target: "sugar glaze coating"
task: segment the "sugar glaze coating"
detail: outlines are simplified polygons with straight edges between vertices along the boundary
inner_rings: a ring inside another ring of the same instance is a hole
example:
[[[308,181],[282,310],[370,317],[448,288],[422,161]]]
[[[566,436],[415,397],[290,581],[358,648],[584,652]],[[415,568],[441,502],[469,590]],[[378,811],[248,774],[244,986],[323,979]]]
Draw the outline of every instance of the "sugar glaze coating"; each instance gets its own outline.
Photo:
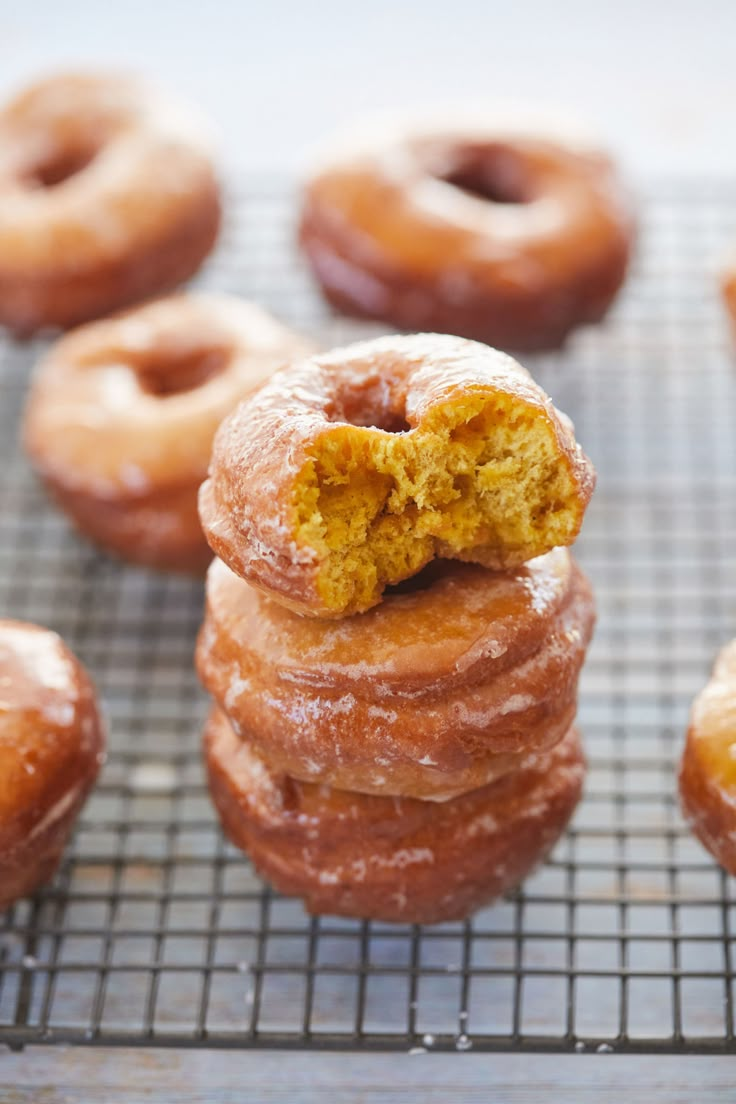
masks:
[[[201,679],[235,727],[274,768],[300,780],[325,782],[345,790],[445,801],[513,770],[530,751],[544,751],[564,736],[575,716],[578,678],[593,628],[594,606],[589,585],[566,549],[557,549],[509,573],[494,573],[475,565],[436,561],[423,588],[390,594],[381,605],[359,617],[335,621],[302,618],[260,594],[216,560],[208,572],[206,613],[197,648],[197,664]]]
[[[220,224],[220,194],[205,130],[195,115],[140,79],[126,76],[79,73],[53,76],[30,87],[0,109],[0,322],[22,336],[43,328],[66,328],[173,288],[192,276],[214,245]]]
[[[236,736],[223,713],[212,712],[205,735],[205,755],[211,794],[229,839],[248,854],[261,874],[282,893],[302,897],[309,912],[410,923],[432,923],[460,919],[517,885],[545,857],[567,825],[581,794],[585,768],[579,737],[573,728],[550,752],[528,756],[517,770],[496,782],[439,805],[410,799],[361,795],[292,780],[269,767],[247,743]]]
[[[55,633],[28,623],[0,620],[0,912],[15,900],[32,892],[54,874],[74,822],[96,778],[104,757],[104,731],[96,704],[95,691],[84,668]]]
[[[30,458],[50,492],[83,533],[102,546],[132,561],[172,570],[203,571],[211,557],[197,514],[197,492],[206,475],[214,433],[227,413],[291,357],[305,354],[309,345],[255,305],[230,296],[195,293],[170,296],[79,328],[60,339],[43,359],[35,374],[25,414],[24,443]]]
[[[736,875],[736,639],[724,647],[718,657],[710,680],[694,701],[679,776],[680,795],[683,811],[695,835],[726,870]]]
[[[475,338],[504,349],[525,350],[557,347],[574,327],[602,319],[623,281],[632,247],[633,223],[628,201],[611,159],[590,140],[546,124],[516,124],[500,117],[485,121],[383,131],[353,141],[327,155],[306,183],[300,225],[301,245],[326,296],[341,310],[378,319],[409,331],[432,330]]]

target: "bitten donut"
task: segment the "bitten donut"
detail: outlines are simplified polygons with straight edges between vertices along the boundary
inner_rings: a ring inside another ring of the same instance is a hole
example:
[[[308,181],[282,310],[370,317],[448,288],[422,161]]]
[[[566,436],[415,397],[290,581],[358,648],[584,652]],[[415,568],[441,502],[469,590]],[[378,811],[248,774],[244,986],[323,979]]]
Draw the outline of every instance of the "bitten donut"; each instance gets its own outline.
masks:
[[[35,625],[6,620],[0,621],[0,912],[47,881],[55,871],[78,814],[98,774],[104,755],[104,736],[92,684],[83,667],[55,633]]]
[[[203,571],[211,557],[197,514],[197,492],[206,475],[214,433],[222,418],[288,358],[305,354],[307,344],[255,306],[231,297],[194,294],[173,296],[85,326],[65,336],[51,350],[36,371],[26,411],[24,433],[26,451],[50,492],[81,531],[101,546],[133,562],[171,570]]]
[[[379,135],[330,156],[306,184],[300,230],[302,247],[327,297],[341,310],[385,321],[404,329],[440,331],[478,339],[498,347],[525,350],[557,347],[574,327],[602,319],[625,278],[634,227],[624,192],[609,157],[587,141],[543,127],[527,128],[489,121],[479,126],[457,126]]]
[[[192,276],[214,245],[220,222],[219,189],[206,140],[196,117],[140,80],[118,76],[76,74],[53,77],[32,86],[0,110],[0,322],[23,336],[44,327],[68,327],[170,289]]]
[[[265,597],[215,560],[208,574],[206,614],[197,649],[197,666],[203,682],[235,727],[274,768],[300,780],[324,782],[349,791],[445,800],[480,786],[518,766],[524,755],[551,747],[569,728],[575,716],[578,678],[595,617],[590,587],[566,549],[557,549],[508,573],[494,573],[475,565],[437,561],[412,581],[408,591],[389,594],[382,604],[362,616],[340,621],[304,619]]]
[[[224,421],[215,438],[209,477],[200,492],[200,515],[210,547],[234,572],[301,614],[335,618],[366,610],[380,601],[384,588],[412,576],[435,556],[472,561],[507,570],[576,538],[594,485],[594,469],[575,441],[572,426],[523,368],[510,358],[483,345],[439,334],[382,338],[319,355],[286,368]]]
[[[232,729],[224,715],[217,710],[211,715],[205,737],[205,753],[211,794],[229,840],[248,853],[258,871],[281,892],[303,898],[309,912],[409,923],[433,923],[460,919],[517,885],[545,857],[565,828],[579,799],[584,775],[584,762],[578,735],[573,728],[551,752],[528,757],[513,774],[441,805],[416,800],[362,795],[293,780],[271,769]]]
[[[723,867],[732,874],[736,874],[736,760],[733,749],[736,745],[736,639],[723,649],[718,658],[710,681],[694,702],[680,771],[679,784],[683,811],[695,835]]]

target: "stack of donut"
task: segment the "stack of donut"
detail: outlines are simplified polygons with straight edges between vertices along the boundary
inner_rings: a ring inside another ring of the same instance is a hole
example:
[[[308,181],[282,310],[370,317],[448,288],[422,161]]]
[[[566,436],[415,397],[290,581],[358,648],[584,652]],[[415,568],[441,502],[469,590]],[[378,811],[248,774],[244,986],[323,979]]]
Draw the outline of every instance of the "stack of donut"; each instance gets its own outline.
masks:
[[[461,917],[520,882],[552,847],[570,818],[581,792],[585,764],[574,725],[578,678],[595,619],[591,591],[567,548],[576,538],[594,483],[593,469],[574,439],[572,426],[516,361],[483,345],[451,336],[418,335],[380,339],[292,363],[241,404],[218,429],[208,478],[200,492],[200,521],[216,558],[208,573],[206,613],[197,648],[198,672],[215,701],[203,739],[212,796],[227,835],[280,891],[302,897],[311,912],[429,924]]]
[[[305,342],[255,307],[221,295],[163,295],[193,275],[214,247],[222,218],[220,188],[203,128],[189,112],[135,78],[80,73],[39,82],[0,109],[0,323],[20,336],[78,325],[45,355],[34,377],[24,421],[24,445],[45,486],[83,534],[124,559],[166,570],[201,571],[214,555],[198,652],[198,671],[216,701],[204,739],[212,793],[227,832],[279,889],[302,896],[312,911],[416,922],[458,918],[519,882],[558,839],[579,797],[584,763],[575,726],[577,683],[595,617],[589,586],[568,552],[579,531],[595,478],[567,420],[516,362],[474,341],[434,334],[383,339],[311,358]],[[412,330],[430,329],[517,349],[555,348],[575,327],[602,319],[623,281],[631,248],[633,220],[609,157],[585,140],[486,121],[389,135],[328,159],[306,186],[299,227],[301,246],[326,297],[341,309]],[[87,717],[84,785],[35,800],[30,839],[50,839],[40,877],[52,870],[70,822],[91,783],[100,734]],[[0,872],[0,905],[26,887],[23,841],[10,832],[10,893]],[[65,781],[63,763],[47,774]]]

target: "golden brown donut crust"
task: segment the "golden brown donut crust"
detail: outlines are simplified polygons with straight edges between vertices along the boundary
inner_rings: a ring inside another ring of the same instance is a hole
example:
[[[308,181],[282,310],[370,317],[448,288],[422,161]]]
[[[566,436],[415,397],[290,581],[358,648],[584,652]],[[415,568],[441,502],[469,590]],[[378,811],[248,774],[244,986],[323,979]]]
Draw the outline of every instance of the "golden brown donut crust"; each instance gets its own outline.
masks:
[[[489,120],[481,125],[457,125],[379,135],[329,157],[306,184],[300,227],[301,245],[328,299],[341,310],[385,321],[409,331],[432,330],[479,339],[500,348],[522,350],[553,348],[560,345],[573,327],[601,320],[623,281],[631,251],[633,222],[622,187],[608,155],[576,136]]]
[[[693,832],[705,847],[729,873],[736,874],[736,762],[732,751],[736,743],[736,639],[720,651],[711,679],[694,701],[679,777],[680,794],[683,812]]]
[[[203,572],[212,557],[197,516],[197,493],[207,471],[213,437],[221,420],[238,402],[292,356],[303,355],[310,346],[257,307],[234,297],[206,294],[181,294],[154,301],[116,316],[80,327],[57,342],[39,365],[34,377],[25,415],[24,440],[27,453],[49,491],[82,533],[104,548],[133,562],[170,570]]]
[[[200,492],[200,515],[210,547],[234,572],[301,614],[338,618],[368,609],[380,601],[383,589],[413,575],[435,556],[464,559],[507,570],[576,538],[595,482],[593,467],[576,442],[572,426],[523,368],[510,358],[483,345],[448,336],[428,334],[382,338],[315,356],[286,368],[224,420],[215,438],[209,475]]]
[[[271,769],[232,729],[222,712],[213,710],[205,734],[205,754],[211,794],[227,837],[248,854],[259,872],[281,892],[303,898],[307,911],[406,923],[434,923],[460,919],[517,885],[544,858],[566,827],[580,796],[585,769],[579,737],[573,728],[551,752],[529,756],[518,770],[494,783],[439,805],[410,799],[361,795],[293,780]]]
[[[23,336],[45,327],[66,328],[173,288],[194,274],[215,243],[220,223],[220,197],[207,140],[197,117],[136,78],[79,73],[53,77],[32,86],[0,109],[0,323]]]
[[[19,898],[28,895],[54,873],[77,816],[97,776],[104,757],[104,732],[97,709],[94,689],[84,668],[54,632],[30,624],[0,620],[0,912]]]
[[[276,769],[303,781],[322,781],[345,790],[443,801],[475,788],[514,769],[527,753],[547,749],[566,734],[575,716],[578,678],[593,627],[594,605],[589,585],[567,550],[557,549],[509,573],[493,573],[478,566],[439,561],[428,570],[433,576],[425,587],[389,595],[381,605],[359,617],[339,621],[304,619],[260,594],[215,560],[208,573],[206,614],[197,649],[197,665],[202,682],[228,716],[233,726]]]

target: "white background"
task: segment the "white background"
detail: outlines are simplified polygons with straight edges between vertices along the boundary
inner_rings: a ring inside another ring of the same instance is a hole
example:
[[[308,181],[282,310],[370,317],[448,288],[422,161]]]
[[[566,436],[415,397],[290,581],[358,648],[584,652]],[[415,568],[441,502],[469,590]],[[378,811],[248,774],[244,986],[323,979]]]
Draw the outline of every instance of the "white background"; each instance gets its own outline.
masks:
[[[132,67],[156,77],[202,107],[213,119],[225,161],[244,169],[300,168],[319,141],[367,111],[426,108],[510,97],[581,114],[636,174],[736,175],[736,0],[621,0],[611,4],[589,0],[450,0],[403,4],[398,0],[261,0],[257,3],[207,0],[0,0],[0,97],[39,73],[74,65]]]

